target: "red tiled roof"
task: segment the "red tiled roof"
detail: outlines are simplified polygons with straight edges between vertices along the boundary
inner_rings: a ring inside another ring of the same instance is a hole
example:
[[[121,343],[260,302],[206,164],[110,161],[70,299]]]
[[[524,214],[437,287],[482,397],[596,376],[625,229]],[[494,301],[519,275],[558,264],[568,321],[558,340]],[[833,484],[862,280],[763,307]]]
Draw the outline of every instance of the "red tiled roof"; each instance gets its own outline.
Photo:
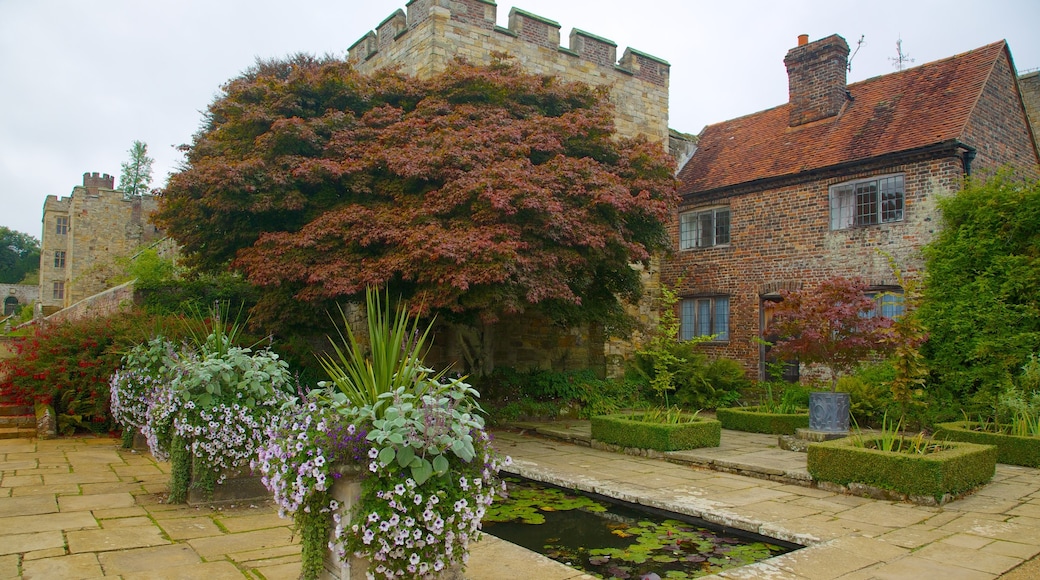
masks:
[[[902,71],[850,84],[847,88],[853,98],[839,115],[793,128],[788,126],[789,104],[706,127],[699,139],[697,151],[679,174],[681,193],[701,192],[771,178],[786,176],[959,139],[997,59],[1006,53],[1006,43],[1001,41],[962,54]]]

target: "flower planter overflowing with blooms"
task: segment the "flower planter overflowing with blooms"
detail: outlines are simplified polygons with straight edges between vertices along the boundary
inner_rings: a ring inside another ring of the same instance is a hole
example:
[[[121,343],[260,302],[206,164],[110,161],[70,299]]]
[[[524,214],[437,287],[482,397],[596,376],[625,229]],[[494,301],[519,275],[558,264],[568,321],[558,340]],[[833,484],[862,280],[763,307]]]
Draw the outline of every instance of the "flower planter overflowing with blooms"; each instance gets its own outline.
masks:
[[[191,499],[193,503],[219,499],[225,492],[217,488],[231,478],[238,480],[232,488],[239,490],[226,499],[245,499],[240,492],[250,490],[249,484],[241,479],[253,475],[247,471],[265,437],[272,416],[290,400],[290,375],[287,364],[268,349],[255,350],[232,345],[237,330],[225,331],[218,323],[192,345],[174,345],[160,336],[134,348],[124,357],[123,365],[111,378],[111,406],[114,417],[128,430],[139,429],[144,435],[151,453],[158,459],[172,462],[169,502],[180,503]],[[263,489],[253,485],[250,497],[256,497]]]
[[[434,373],[421,365],[427,332],[419,332],[415,321],[400,309],[395,317],[382,307],[377,294],[368,293],[369,342],[363,348],[346,324],[345,350],[336,345],[336,357],[322,359],[331,380],[307,395],[307,400],[287,407],[286,413],[269,428],[266,444],[253,464],[273,494],[281,515],[293,517],[302,537],[302,578],[449,578],[459,576],[468,558],[469,545],[480,536],[481,519],[499,489],[499,461],[493,453],[476,400],[478,394],[465,382]]]

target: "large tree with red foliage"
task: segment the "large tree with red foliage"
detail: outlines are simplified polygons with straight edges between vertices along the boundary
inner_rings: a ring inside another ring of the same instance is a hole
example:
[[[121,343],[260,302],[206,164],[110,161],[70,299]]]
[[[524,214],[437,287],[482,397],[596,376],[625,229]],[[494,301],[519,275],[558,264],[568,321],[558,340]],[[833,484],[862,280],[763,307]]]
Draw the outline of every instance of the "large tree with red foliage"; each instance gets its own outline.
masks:
[[[849,372],[870,356],[888,354],[896,344],[890,337],[893,320],[874,312],[878,304],[866,294],[869,286],[861,279],[836,277],[825,280],[816,286],[781,292],[782,301],[771,304],[773,318],[770,329],[781,338],[773,346],[773,353],[780,359],[797,358],[800,364],[824,366],[830,370],[831,390],[835,390],[839,376]]]
[[[460,62],[426,81],[388,70],[366,77],[343,61],[298,56],[286,61],[262,62],[229,83],[208,110],[207,122],[186,149],[187,164],[169,180],[157,219],[201,267],[238,269],[266,291],[257,313],[298,313],[301,304],[323,309],[335,301],[360,299],[366,287],[387,287],[393,295],[408,298],[420,314],[437,313],[442,320],[478,328],[505,315],[537,310],[562,323],[606,322],[623,317],[622,301],[638,298],[642,283],[630,263],[644,261],[668,243],[664,224],[675,203],[673,165],[660,143],[615,137],[612,109],[604,89],[528,74],[510,60],[479,67]]]

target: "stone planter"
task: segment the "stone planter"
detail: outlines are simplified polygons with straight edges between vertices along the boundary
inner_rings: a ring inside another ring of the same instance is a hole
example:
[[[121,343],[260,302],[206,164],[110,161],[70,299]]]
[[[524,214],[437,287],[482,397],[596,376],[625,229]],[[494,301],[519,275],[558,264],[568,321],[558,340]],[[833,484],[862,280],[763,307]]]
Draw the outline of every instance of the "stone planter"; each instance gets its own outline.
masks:
[[[809,430],[831,433],[847,433],[849,429],[850,417],[850,394],[842,392],[819,391],[809,393]]]
[[[247,467],[241,470],[229,473],[224,481],[214,485],[212,492],[192,486],[188,488],[186,503],[191,506],[238,502],[253,502],[270,500],[272,496],[262,482],[260,476],[252,474]]]
[[[337,512],[340,516],[344,526],[351,520],[353,508],[360,499],[361,493],[362,472],[355,466],[341,466],[334,470],[341,475],[334,480],[330,490],[331,496],[340,504]],[[345,561],[340,559],[336,553],[326,548],[324,560],[324,570],[321,576],[321,580],[365,580],[369,564],[367,560],[348,555]],[[439,580],[465,580],[461,567],[456,566],[446,569],[433,578]],[[329,541],[334,540],[334,532],[330,531]]]

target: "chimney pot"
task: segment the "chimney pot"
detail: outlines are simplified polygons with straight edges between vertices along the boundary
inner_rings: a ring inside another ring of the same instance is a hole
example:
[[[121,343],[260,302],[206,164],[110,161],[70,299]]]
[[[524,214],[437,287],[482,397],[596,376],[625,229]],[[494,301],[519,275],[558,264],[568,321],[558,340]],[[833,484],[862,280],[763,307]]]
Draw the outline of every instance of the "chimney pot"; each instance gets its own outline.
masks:
[[[807,44],[808,44],[808,34],[802,34],[798,35],[798,42],[797,46],[803,46]]]
[[[807,35],[799,35],[799,46],[789,50],[784,60],[789,78],[789,126],[793,127],[814,121],[837,115],[847,100],[847,62],[850,50],[846,42],[842,37],[835,34],[811,43],[801,44],[803,39],[807,40]]]

